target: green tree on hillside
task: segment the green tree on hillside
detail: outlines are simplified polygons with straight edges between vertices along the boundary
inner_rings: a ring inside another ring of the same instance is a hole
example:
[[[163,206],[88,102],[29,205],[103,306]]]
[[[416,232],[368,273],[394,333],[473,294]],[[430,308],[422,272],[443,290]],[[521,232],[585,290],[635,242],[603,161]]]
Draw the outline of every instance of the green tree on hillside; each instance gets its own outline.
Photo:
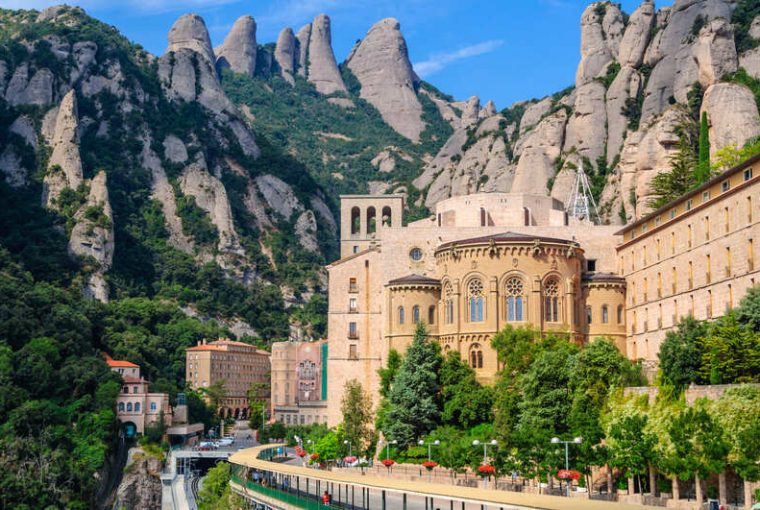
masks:
[[[671,170],[657,174],[652,180],[650,184],[653,196],[648,205],[652,208],[656,209],[683,195],[700,184],[696,171],[698,162],[695,152],[694,141],[695,135],[693,126],[689,123],[682,123],[675,129],[679,139],[676,151],[670,159]]]
[[[216,411],[220,408],[220,404],[227,397],[226,381],[221,379],[216,381],[207,387],[201,388],[198,390],[206,396],[212,408]]]
[[[713,384],[751,382],[760,382],[760,335],[741,325],[733,313],[729,313],[709,325],[708,332],[701,344],[702,357],[699,372],[700,378]]]
[[[700,123],[698,153],[698,161],[695,173],[695,180],[697,185],[700,185],[705,182],[711,177],[710,157],[710,152],[709,129],[708,125],[707,112],[702,112]]]
[[[481,423],[490,422],[493,416],[492,412],[493,392],[492,388],[481,385],[476,379],[475,371],[461,360],[459,353],[455,351],[450,351],[442,363],[439,375],[443,405],[442,419],[444,423],[467,429]]]
[[[420,322],[417,326],[414,336],[396,376],[389,395],[390,408],[387,413],[386,436],[398,441],[400,445],[412,445],[419,438],[433,430],[439,421],[441,413],[438,400],[439,388],[438,373],[441,363],[441,357],[438,344],[429,340],[424,323]]]
[[[754,332],[760,332],[760,287],[755,286],[748,289],[746,294],[735,311],[736,318],[739,322],[747,327]]]
[[[394,349],[390,349],[389,352],[386,367],[379,369],[380,383],[380,393],[382,397],[388,397],[394,380],[402,363],[402,356]]]
[[[349,441],[352,446],[353,450],[356,454],[365,453],[369,447],[372,441],[373,431],[371,426],[372,422],[372,409],[371,398],[361,385],[358,380],[353,379],[346,382],[344,389],[344,393],[341,404],[341,410],[343,418],[343,426],[345,438]]]
[[[697,499],[700,504],[700,497],[701,485],[699,480],[704,480],[711,475],[719,473],[725,469],[730,446],[724,438],[722,427],[708,411],[707,406],[707,401],[703,400],[692,406],[683,408],[679,413],[674,416],[667,427],[667,432],[673,448],[671,454],[665,461],[668,471],[675,474],[681,479],[688,479],[695,478],[697,485]]]
[[[658,354],[660,371],[663,382],[673,386],[678,390],[700,380],[699,370],[701,365],[702,352],[701,343],[707,332],[707,324],[696,320],[689,315],[681,321],[675,329],[667,332]]]

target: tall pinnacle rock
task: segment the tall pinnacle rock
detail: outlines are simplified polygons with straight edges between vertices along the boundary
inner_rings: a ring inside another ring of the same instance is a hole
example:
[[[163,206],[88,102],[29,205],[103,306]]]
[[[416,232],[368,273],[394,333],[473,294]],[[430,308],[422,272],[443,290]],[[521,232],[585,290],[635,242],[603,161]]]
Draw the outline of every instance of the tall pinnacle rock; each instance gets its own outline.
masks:
[[[400,24],[396,19],[388,18],[375,24],[369,31],[364,39],[354,50],[347,60],[347,65],[361,84],[360,96],[378,109],[386,123],[399,133],[414,142],[418,142],[425,125],[421,118],[422,108],[414,89],[416,77],[409,60],[406,42],[400,30]]]
[[[298,76],[306,77],[308,57],[308,48],[311,35],[311,24],[306,24],[298,30],[296,37],[296,45],[298,50],[297,61],[296,60]]]
[[[194,13],[182,15],[173,25],[168,35],[169,44],[166,52],[176,52],[182,48],[186,48],[196,52],[205,57],[212,65],[215,61],[214,54],[205,22],[200,16]]]
[[[296,38],[291,28],[285,28],[280,33],[276,45],[274,55],[275,60],[279,66],[281,75],[286,81],[292,85],[294,84],[294,77],[296,54]]]
[[[336,62],[331,44],[331,25],[330,18],[323,13],[313,19],[307,53],[308,72],[307,78],[321,94],[331,94],[338,91],[347,92]]]
[[[51,143],[53,150],[48,162],[48,172],[44,178],[43,195],[42,202],[48,207],[56,207],[56,202],[64,188],[76,189],[83,181],[83,171],[79,148],[79,122],[76,95],[74,90],[70,90],[61,101],[55,123],[55,127]]]
[[[256,69],[257,50],[256,31],[256,23],[253,17],[245,15],[237,19],[221,46],[216,49],[217,57],[217,67],[221,69],[225,67],[230,69],[238,73],[253,77]]]

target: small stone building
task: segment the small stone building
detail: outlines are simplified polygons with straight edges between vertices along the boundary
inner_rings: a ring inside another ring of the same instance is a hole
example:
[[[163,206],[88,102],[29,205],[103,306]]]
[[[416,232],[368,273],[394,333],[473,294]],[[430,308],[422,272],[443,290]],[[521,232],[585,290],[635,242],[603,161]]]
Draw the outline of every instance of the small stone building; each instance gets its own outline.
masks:
[[[149,382],[141,377],[139,365],[123,360],[114,360],[109,355],[104,354],[105,361],[111,370],[120,374],[123,382],[122,388],[117,398],[117,417],[122,424],[127,437],[132,437],[137,434],[143,434],[147,426],[159,421],[163,415],[164,425],[168,427],[172,425],[173,414],[169,399],[169,395],[164,393],[153,393],[149,391]]]

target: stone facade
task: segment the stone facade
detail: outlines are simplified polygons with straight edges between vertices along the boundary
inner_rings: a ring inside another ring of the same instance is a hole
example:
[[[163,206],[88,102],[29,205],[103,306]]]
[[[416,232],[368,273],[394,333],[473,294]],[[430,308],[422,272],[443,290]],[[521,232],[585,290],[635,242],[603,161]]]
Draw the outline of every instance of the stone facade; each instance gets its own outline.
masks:
[[[135,433],[143,434],[147,426],[159,421],[162,412],[164,423],[167,427],[171,426],[173,421],[173,415],[169,400],[169,395],[164,393],[150,393],[149,388],[149,382],[141,377],[139,365],[123,360],[115,360],[104,353],[105,360],[110,369],[121,376],[123,385],[121,391],[117,397],[116,410],[118,419],[123,425],[128,436]]]
[[[272,345],[271,395],[272,401],[272,419],[289,425],[302,424],[327,423],[326,382],[326,371],[327,343],[325,339],[317,342],[277,342]]]
[[[377,370],[384,365],[390,348],[403,352],[411,341],[416,321],[426,322],[431,336],[440,342],[444,351],[455,350],[475,368],[479,381],[492,382],[498,369],[495,352],[490,347],[490,337],[507,324],[532,326],[543,332],[567,332],[581,345],[598,336],[611,336],[618,345],[624,345],[625,281],[614,273],[617,269],[615,246],[621,241],[613,226],[598,226],[568,218],[560,201],[541,195],[498,193],[481,193],[442,200],[431,217],[402,226],[403,197],[399,195],[341,196],[341,259],[329,266],[328,355],[328,421],[332,426],[340,421],[340,404],[345,383],[356,378],[377,400],[379,381]]]
[[[626,322],[628,327],[625,353],[632,359],[643,359],[651,375],[656,369],[657,355],[667,332],[689,315],[701,320],[719,317],[739,303],[748,289],[755,285],[758,277],[754,254],[760,238],[760,156],[756,156],[710,181],[704,185],[621,230],[623,242],[618,248],[618,272],[625,277],[627,284]]]
[[[205,388],[221,380],[225,382],[226,396],[221,402],[219,411],[222,416],[243,419],[247,418],[249,409],[248,391],[253,384],[268,384],[270,376],[270,354],[246,343],[222,339],[208,343],[202,341],[196,346],[186,349],[186,382],[192,389]]]

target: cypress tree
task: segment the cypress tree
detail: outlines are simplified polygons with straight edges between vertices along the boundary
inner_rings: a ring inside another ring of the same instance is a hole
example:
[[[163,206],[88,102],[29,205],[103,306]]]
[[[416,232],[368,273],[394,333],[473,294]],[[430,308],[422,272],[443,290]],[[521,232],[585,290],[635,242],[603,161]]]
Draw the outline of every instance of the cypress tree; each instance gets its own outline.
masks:
[[[706,112],[702,112],[699,135],[698,158],[698,163],[696,173],[697,186],[707,181],[710,177],[710,156],[709,151],[710,147],[708,125]]]
[[[440,416],[438,372],[442,361],[438,345],[428,340],[424,324],[418,323],[412,343],[409,347],[392,385],[389,396],[390,409],[387,416],[386,436],[398,441],[401,446],[413,445],[416,440],[428,433],[437,426]]]

